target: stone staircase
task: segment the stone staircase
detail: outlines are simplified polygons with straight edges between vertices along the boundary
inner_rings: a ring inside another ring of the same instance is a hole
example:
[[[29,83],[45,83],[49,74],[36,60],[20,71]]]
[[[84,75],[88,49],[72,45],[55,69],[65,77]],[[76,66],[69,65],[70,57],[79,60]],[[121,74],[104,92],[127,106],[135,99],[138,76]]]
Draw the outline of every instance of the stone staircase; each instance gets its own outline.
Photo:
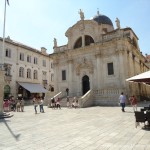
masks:
[[[70,96],[69,99],[71,104],[74,98],[75,97],[76,97],[77,100],[78,98],[79,106],[79,107],[84,108],[82,107],[98,106],[114,106],[118,105],[119,99],[118,101],[119,96],[122,91],[125,93],[126,93],[124,89],[101,89],[97,90],[89,90],[86,94],[82,96]],[[58,97],[62,100],[60,102],[61,106],[62,107],[67,107],[67,99],[66,95],[65,95],[61,92],[60,92],[53,96],[54,97],[56,101]]]

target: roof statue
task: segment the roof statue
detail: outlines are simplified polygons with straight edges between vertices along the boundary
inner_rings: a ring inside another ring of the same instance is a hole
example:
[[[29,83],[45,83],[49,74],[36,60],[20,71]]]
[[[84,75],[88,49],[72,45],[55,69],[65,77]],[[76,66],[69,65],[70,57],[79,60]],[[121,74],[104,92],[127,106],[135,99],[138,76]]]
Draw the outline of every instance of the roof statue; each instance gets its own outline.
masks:
[[[84,12],[80,9],[79,13],[80,15],[81,20],[84,20]]]
[[[120,28],[120,21],[117,17],[115,23],[116,21],[116,25],[119,30]]]
[[[57,40],[58,39],[54,38],[54,48],[57,47]]]
[[[98,8],[97,10],[97,16],[99,16],[100,15],[99,10]]]

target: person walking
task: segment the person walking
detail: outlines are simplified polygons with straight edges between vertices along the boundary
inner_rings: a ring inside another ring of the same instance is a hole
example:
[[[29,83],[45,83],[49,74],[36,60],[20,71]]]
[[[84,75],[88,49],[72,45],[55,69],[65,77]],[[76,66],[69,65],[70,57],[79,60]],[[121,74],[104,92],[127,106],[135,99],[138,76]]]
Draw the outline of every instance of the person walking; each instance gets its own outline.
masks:
[[[19,111],[20,113],[21,102],[17,97],[16,109],[18,113]]]
[[[133,108],[134,113],[136,110],[137,112],[137,100],[135,96],[133,96],[135,95],[131,96],[129,100]]]
[[[66,88],[66,95],[69,96],[69,88]]]
[[[21,112],[25,111],[24,110],[24,99],[22,98],[20,102],[22,103],[20,103],[21,107]]]
[[[122,112],[125,112],[125,107],[126,97],[123,92],[122,92],[120,96],[119,95],[120,104],[122,108]]]
[[[38,99],[37,98],[33,98],[33,101],[35,113],[36,115],[37,113]]]
[[[40,103],[40,112],[43,113],[44,113],[44,110],[43,105],[44,101],[42,97],[41,96]]]

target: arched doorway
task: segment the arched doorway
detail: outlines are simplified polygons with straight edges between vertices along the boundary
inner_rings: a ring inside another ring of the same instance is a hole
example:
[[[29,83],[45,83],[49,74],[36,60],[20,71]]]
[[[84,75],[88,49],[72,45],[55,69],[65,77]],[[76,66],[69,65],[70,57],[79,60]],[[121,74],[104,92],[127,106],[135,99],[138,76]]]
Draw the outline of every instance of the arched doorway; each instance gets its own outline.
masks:
[[[82,91],[83,95],[88,91],[90,90],[90,85],[89,78],[86,74],[84,77],[83,75],[82,82]]]
[[[10,86],[9,85],[5,85],[4,90],[4,98],[9,98],[9,96],[11,92]]]

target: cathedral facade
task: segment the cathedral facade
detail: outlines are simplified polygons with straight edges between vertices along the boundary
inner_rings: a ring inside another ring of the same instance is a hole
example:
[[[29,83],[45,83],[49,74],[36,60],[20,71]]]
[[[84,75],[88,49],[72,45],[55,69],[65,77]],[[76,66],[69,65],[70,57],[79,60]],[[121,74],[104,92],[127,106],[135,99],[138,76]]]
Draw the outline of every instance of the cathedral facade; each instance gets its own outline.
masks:
[[[85,20],[83,11],[80,9],[80,20],[67,30],[65,34],[68,39],[68,43],[66,45],[60,46],[57,45],[57,39],[54,40],[54,52],[49,56],[53,59],[54,67],[54,84],[55,93],[63,92],[64,97],[67,87],[69,90],[69,96],[72,97],[76,96],[80,98],[85,96],[90,98],[86,98],[87,105],[116,105],[118,102],[118,98],[121,92],[124,92],[127,97],[133,95],[133,94],[137,96],[140,101],[140,96],[147,96],[149,88],[148,86],[140,83],[130,83],[125,80],[130,77],[146,71],[149,69],[145,62],[145,57],[143,56],[138,44],[138,37],[130,27],[125,28],[121,28],[119,19],[116,17],[116,28],[114,28],[113,24],[110,18],[97,12],[97,15],[90,20]]]

